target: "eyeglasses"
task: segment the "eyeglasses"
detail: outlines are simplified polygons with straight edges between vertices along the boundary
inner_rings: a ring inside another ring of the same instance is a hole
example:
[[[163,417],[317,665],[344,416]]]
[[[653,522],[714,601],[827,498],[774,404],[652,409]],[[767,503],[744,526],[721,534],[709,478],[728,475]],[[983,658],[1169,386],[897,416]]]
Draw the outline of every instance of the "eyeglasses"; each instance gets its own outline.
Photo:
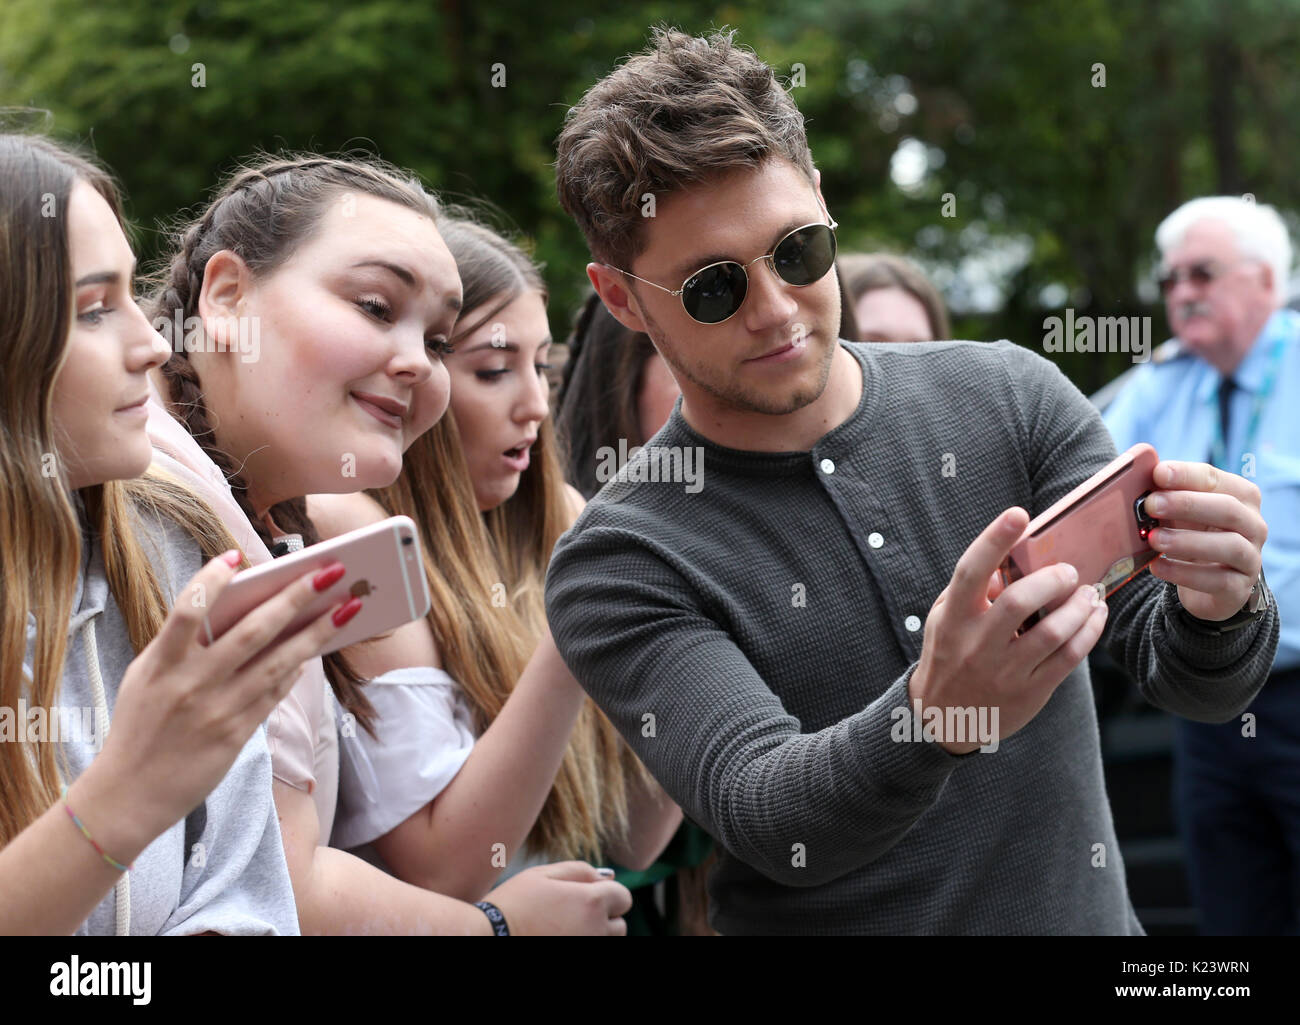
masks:
[[[673,290],[618,268],[609,268],[680,298],[687,314],[698,323],[717,324],[726,321],[738,312],[746,298],[748,282],[747,267],[765,259],[780,279],[793,286],[806,286],[823,278],[834,265],[837,247],[834,231],[838,226],[832,218],[829,224],[813,223],[795,229],[783,237],[770,252],[746,264],[730,261],[722,261],[705,266],[690,275],[679,289]]]
[[[1214,260],[1195,262],[1187,267],[1161,271],[1156,280],[1162,294],[1167,296],[1180,281],[1187,280],[1199,287],[1204,287],[1229,270],[1243,263],[1252,262],[1247,260],[1239,260],[1229,264],[1224,264]]]

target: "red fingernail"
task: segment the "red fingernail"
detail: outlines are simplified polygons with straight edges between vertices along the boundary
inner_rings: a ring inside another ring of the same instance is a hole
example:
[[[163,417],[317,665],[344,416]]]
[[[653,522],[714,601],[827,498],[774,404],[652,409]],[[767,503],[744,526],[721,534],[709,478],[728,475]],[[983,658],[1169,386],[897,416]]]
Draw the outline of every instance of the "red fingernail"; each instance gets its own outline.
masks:
[[[334,612],[332,619],[335,627],[341,627],[354,617],[361,607],[362,603],[361,598],[353,597],[344,605]]]
[[[324,591],[337,582],[345,574],[345,566],[341,563],[336,563],[320,571],[314,576],[312,581],[314,589],[319,592]]]
[[[233,568],[237,567],[242,560],[242,553],[238,550],[231,550],[220,556],[226,564]]]

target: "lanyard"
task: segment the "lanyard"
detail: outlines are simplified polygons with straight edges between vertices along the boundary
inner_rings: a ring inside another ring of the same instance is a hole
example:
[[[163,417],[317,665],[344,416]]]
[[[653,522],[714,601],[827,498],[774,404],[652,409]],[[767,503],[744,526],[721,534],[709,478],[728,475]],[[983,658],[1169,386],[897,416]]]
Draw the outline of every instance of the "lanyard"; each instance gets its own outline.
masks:
[[[1287,318],[1284,325],[1280,325],[1272,345],[1264,378],[1253,397],[1246,431],[1244,452],[1253,452],[1257,432],[1263,409],[1274,385],[1286,340],[1292,327],[1291,318]],[[1217,415],[1214,419],[1214,439],[1210,458],[1214,465],[1223,469],[1229,469],[1226,465],[1226,442],[1223,436],[1221,423]]]

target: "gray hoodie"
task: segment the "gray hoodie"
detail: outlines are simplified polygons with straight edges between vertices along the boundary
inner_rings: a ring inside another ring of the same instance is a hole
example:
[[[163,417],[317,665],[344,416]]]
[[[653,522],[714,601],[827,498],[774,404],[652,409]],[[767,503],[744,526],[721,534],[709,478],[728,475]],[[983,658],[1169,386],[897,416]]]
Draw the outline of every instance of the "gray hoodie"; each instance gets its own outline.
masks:
[[[232,935],[299,935],[298,920],[272,794],[270,759],[263,726],[259,726],[221,782],[191,813],[158,837],[136,859],[132,869],[79,927],[75,935],[191,935],[209,931]],[[62,686],[56,700],[60,713],[48,717],[46,738],[61,742],[72,780],[85,770],[102,745],[123,675],[135,656],[121,612],[108,588],[100,546],[86,544],[74,602]],[[203,564],[196,543],[178,525],[143,516],[137,520],[141,542],[171,603]],[[26,669],[30,677],[36,618],[28,616]],[[86,843],[69,820],[67,843]]]

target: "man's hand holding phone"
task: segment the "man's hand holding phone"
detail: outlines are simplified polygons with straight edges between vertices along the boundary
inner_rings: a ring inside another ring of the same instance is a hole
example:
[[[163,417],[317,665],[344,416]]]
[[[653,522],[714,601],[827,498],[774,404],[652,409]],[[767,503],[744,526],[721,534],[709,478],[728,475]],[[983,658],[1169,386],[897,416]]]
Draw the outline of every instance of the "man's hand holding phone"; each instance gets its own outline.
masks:
[[[1261,550],[1269,532],[1260,512],[1260,490],[1253,482],[1204,463],[1161,461],[1154,470],[1157,489],[1146,500],[1146,509],[1163,524],[1152,532],[1147,542],[1162,555],[1148,566],[1152,574],[1178,586],[1179,601],[1190,615],[1212,623],[1228,619],[1242,609],[1260,573],[1262,562]]]
[[[909,683],[909,697],[926,707],[998,707],[999,741],[1015,733],[1037,714],[1060,683],[1094,646],[1104,630],[1108,608],[1091,582],[1080,583],[1073,567],[1064,563],[1042,567],[1001,588],[997,583],[998,572],[1030,521],[1026,511],[1015,506],[1001,514],[969,546],[958,561],[949,584],[936,599],[926,620],[921,657]],[[956,742],[953,738],[941,738],[938,743],[952,754],[966,754],[980,747],[979,741]],[[1034,613],[1060,598],[1066,601],[1018,636],[1016,631]]]

